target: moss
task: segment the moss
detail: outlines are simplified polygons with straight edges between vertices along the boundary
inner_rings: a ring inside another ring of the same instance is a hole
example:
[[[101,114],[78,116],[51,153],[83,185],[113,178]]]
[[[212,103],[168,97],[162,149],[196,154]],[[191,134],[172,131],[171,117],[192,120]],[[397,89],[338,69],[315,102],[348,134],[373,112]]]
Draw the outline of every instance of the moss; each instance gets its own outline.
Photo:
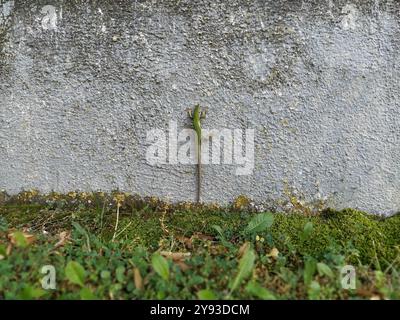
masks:
[[[244,195],[241,195],[234,199],[232,206],[234,210],[239,210],[239,211],[244,209],[249,208],[251,202],[249,198]]]
[[[39,204],[11,204],[7,205],[0,206],[0,216],[3,216],[9,224],[15,226],[27,224],[31,222],[41,214],[41,210],[45,207]]]
[[[331,232],[338,241],[347,242],[351,241],[355,247],[359,250],[361,259],[365,262],[371,262],[376,263],[376,257],[380,256],[385,259],[391,259],[393,251],[389,245],[377,218],[360,211],[349,209],[347,209],[340,212],[331,212],[328,221]],[[373,261],[366,261],[367,257]]]
[[[158,244],[163,235],[163,231],[159,219],[159,215],[155,215],[148,219],[143,219],[143,217],[138,215],[132,215],[132,216],[123,218],[121,221],[119,230],[122,231],[121,235],[117,238],[120,240],[121,238],[130,239],[131,241],[130,246],[134,247],[138,245],[141,245],[148,248],[156,249],[158,246]],[[113,230],[110,228],[108,228],[106,239],[112,239]]]
[[[182,232],[188,235],[191,235],[195,233],[201,233],[214,234],[215,232],[213,226],[216,225],[220,226],[228,236],[239,230],[241,226],[243,226],[245,222],[242,215],[237,212],[213,211],[204,210],[196,212],[188,211],[178,211],[169,216],[167,223],[171,228],[177,232]]]
[[[400,245],[400,218],[395,217],[382,220],[375,216],[360,211],[349,209],[341,211],[327,210],[320,215],[309,217],[297,214],[290,214],[286,215],[276,214],[275,221],[271,233],[274,239],[283,246],[289,243],[304,255],[309,255],[322,258],[328,247],[335,244],[342,247],[353,246],[359,253],[360,262],[373,264],[378,268],[386,265],[395,259],[398,254],[396,247]],[[301,235],[304,225],[310,220],[313,224],[313,231],[307,240],[302,239]],[[349,262],[355,262],[354,258]]]
[[[169,204],[156,198],[141,198],[137,196],[115,192],[111,194],[70,192],[66,195],[57,194],[40,195],[35,190],[10,197],[0,207],[0,214],[11,227],[29,226],[39,228],[44,228],[51,233],[70,228],[73,221],[79,222],[89,230],[109,240],[114,232],[117,204],[121,214],[118,239],[127,240],[133,246],[140,244],[146,247],[157,248],[160,241],[180,237],[189,237],[196,234],[203,234],[213,238],[218,234],[212,225],[219,225],[228,241],[239,242],[245,238],[243,231],[253,214],[243,207],[249,206],[246,197],[241,198],[232,205],[222,208],[215,204],[203,205],[188,203]],[[269,245],[274,245],[282,252],[295,250],[302,255],[309,255],[322,260],[329,246],[337,246],[341,251],[351,248],[358,250],[358,256],[346,253],[350,263],[360,262],[370,264],[378,268],[387,266],[399,256],[400,238],[400,215],[384,218],[351,209],[339,211],[328,209],[318,214],[290,213],[278,213],[274,215],[274,223],[270,229],[259,235],[268,240]],[[308,239],[302,236],[304,225],[309,221],[313,223],[313,230]]]
[[[381,230],[385,237],[387,245],[391,247],[396,249],[391,251],[396,251],[395,253],[393,252],[387,253],[391,255],[388,258],[390,262],[395,256],[399,256],[400,252],[400,214],[398,214],[383,220],[383,221],[380,222]]]

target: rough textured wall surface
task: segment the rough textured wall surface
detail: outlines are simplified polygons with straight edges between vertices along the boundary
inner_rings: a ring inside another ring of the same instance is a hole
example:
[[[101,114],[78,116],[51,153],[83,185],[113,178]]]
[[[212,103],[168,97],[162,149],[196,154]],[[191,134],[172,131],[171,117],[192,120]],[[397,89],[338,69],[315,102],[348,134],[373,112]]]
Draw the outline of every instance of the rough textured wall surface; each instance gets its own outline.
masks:
[[[336,208],[353,207],[376,213],[392,214],[400,208],[400,115],[399,111],[400,95],[400,4],[398,0],[296,1],[273,0],[145,1],[0,1],[0,188],[10,193],[36,188],[44,192],[80,190],[119,190],[168,198],[174,201],[195,199],[195,165],[175,164],[150,165],[146,159],[147,131],[157,128],[166,131],[171,120],[176,121],[179,130],[192,127],[184,109],[197,103],[210,107],[203,128],[255,129],[254,171],[247,175],[236,175],[234,164],[204,165],[203,200],[224,203],[243,193],[260,202],[278,203],[292,193],[308,201],[321,200]]]

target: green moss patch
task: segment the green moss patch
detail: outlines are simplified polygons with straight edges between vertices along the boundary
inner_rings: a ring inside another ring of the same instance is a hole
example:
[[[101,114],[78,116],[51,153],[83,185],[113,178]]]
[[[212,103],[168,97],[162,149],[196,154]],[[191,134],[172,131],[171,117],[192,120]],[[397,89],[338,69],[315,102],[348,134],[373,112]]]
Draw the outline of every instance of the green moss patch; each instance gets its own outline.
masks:
[[[35,191],[11,197],[3,196],[0,207],[0,298],[91,298],[198,298],[212,293],[218,298],[254,298],[271,297],[284,299],[307,298],[399,298],[400,232],[400,215],[385,218],[350,209],[336,211],[328,209],[313,215],[286,213],[262,214],[248,210],[237,202],[231,206],[197,205],[189,203],[169,204],[154,198],[142,198],[116,192],[112,194],[99,194],[78,193],[41,195]],[[252,250],[255,261],[252,272],[232,292],[230,283],[238,271],[240,258],[245,250]],[[50,263],[56,267],[59,278],[59,290],[40,292],[41,266]],[[340,268],[347,263],[357,267],[359,289],[347,291],[340,287]],[[72,284],[65,269],[70,261],[78,262],[86,272],[82,285]],[[159,274],[151,256],[155,253],[171,252],[165,258],[170,269],[168,276]],[[69,238],[64,244],[60,239],[67,234]],[[24,240],[21,234],[29,237]]]

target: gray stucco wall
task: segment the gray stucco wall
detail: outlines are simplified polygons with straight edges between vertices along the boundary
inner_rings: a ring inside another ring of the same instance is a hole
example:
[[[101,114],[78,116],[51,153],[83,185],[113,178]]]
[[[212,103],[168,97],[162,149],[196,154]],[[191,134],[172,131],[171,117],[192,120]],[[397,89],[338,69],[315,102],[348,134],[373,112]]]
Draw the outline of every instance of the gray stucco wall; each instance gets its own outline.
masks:
[[[400,1],[282,1],[215,1],[0,1],[0,188],[10,193],[36,188],[44,192],[80,190],[119,190],[168,198],[174,201],[195,199],[195,165],[174,164],[150,165],[145,157],[149,142],[146,138],[148,130],[158,128],[166,131],[171,120],[178,122],[178,130],[192,127],[184,109],[198,103],[209,108],[204,128],[255,129],[254,170],[250,175],[235,175],[234,165],[205,165],[202,200],[224,203],[243,193],[260,202],[277,201],[286,197],[289,190],[308,201],[322,199],[335,208],[352,207],[376,213],[390,214],[400,210],[399,82],[400,78]]]

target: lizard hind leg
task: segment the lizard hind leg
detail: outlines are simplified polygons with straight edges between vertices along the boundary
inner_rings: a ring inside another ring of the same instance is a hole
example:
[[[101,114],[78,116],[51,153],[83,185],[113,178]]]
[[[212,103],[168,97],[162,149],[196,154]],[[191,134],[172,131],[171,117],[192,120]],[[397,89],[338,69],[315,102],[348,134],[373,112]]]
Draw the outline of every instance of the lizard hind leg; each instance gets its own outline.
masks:
[[[208,107],[204,107],[206,108],[202,108],[204,109],[202,110],[200,115],[201,119],[205,119],[206,117],[207,112],[208,114]]]
[[[192,118],[193,118],[193,113],[191,108],[186,108],[185,110],[189,117]]]

